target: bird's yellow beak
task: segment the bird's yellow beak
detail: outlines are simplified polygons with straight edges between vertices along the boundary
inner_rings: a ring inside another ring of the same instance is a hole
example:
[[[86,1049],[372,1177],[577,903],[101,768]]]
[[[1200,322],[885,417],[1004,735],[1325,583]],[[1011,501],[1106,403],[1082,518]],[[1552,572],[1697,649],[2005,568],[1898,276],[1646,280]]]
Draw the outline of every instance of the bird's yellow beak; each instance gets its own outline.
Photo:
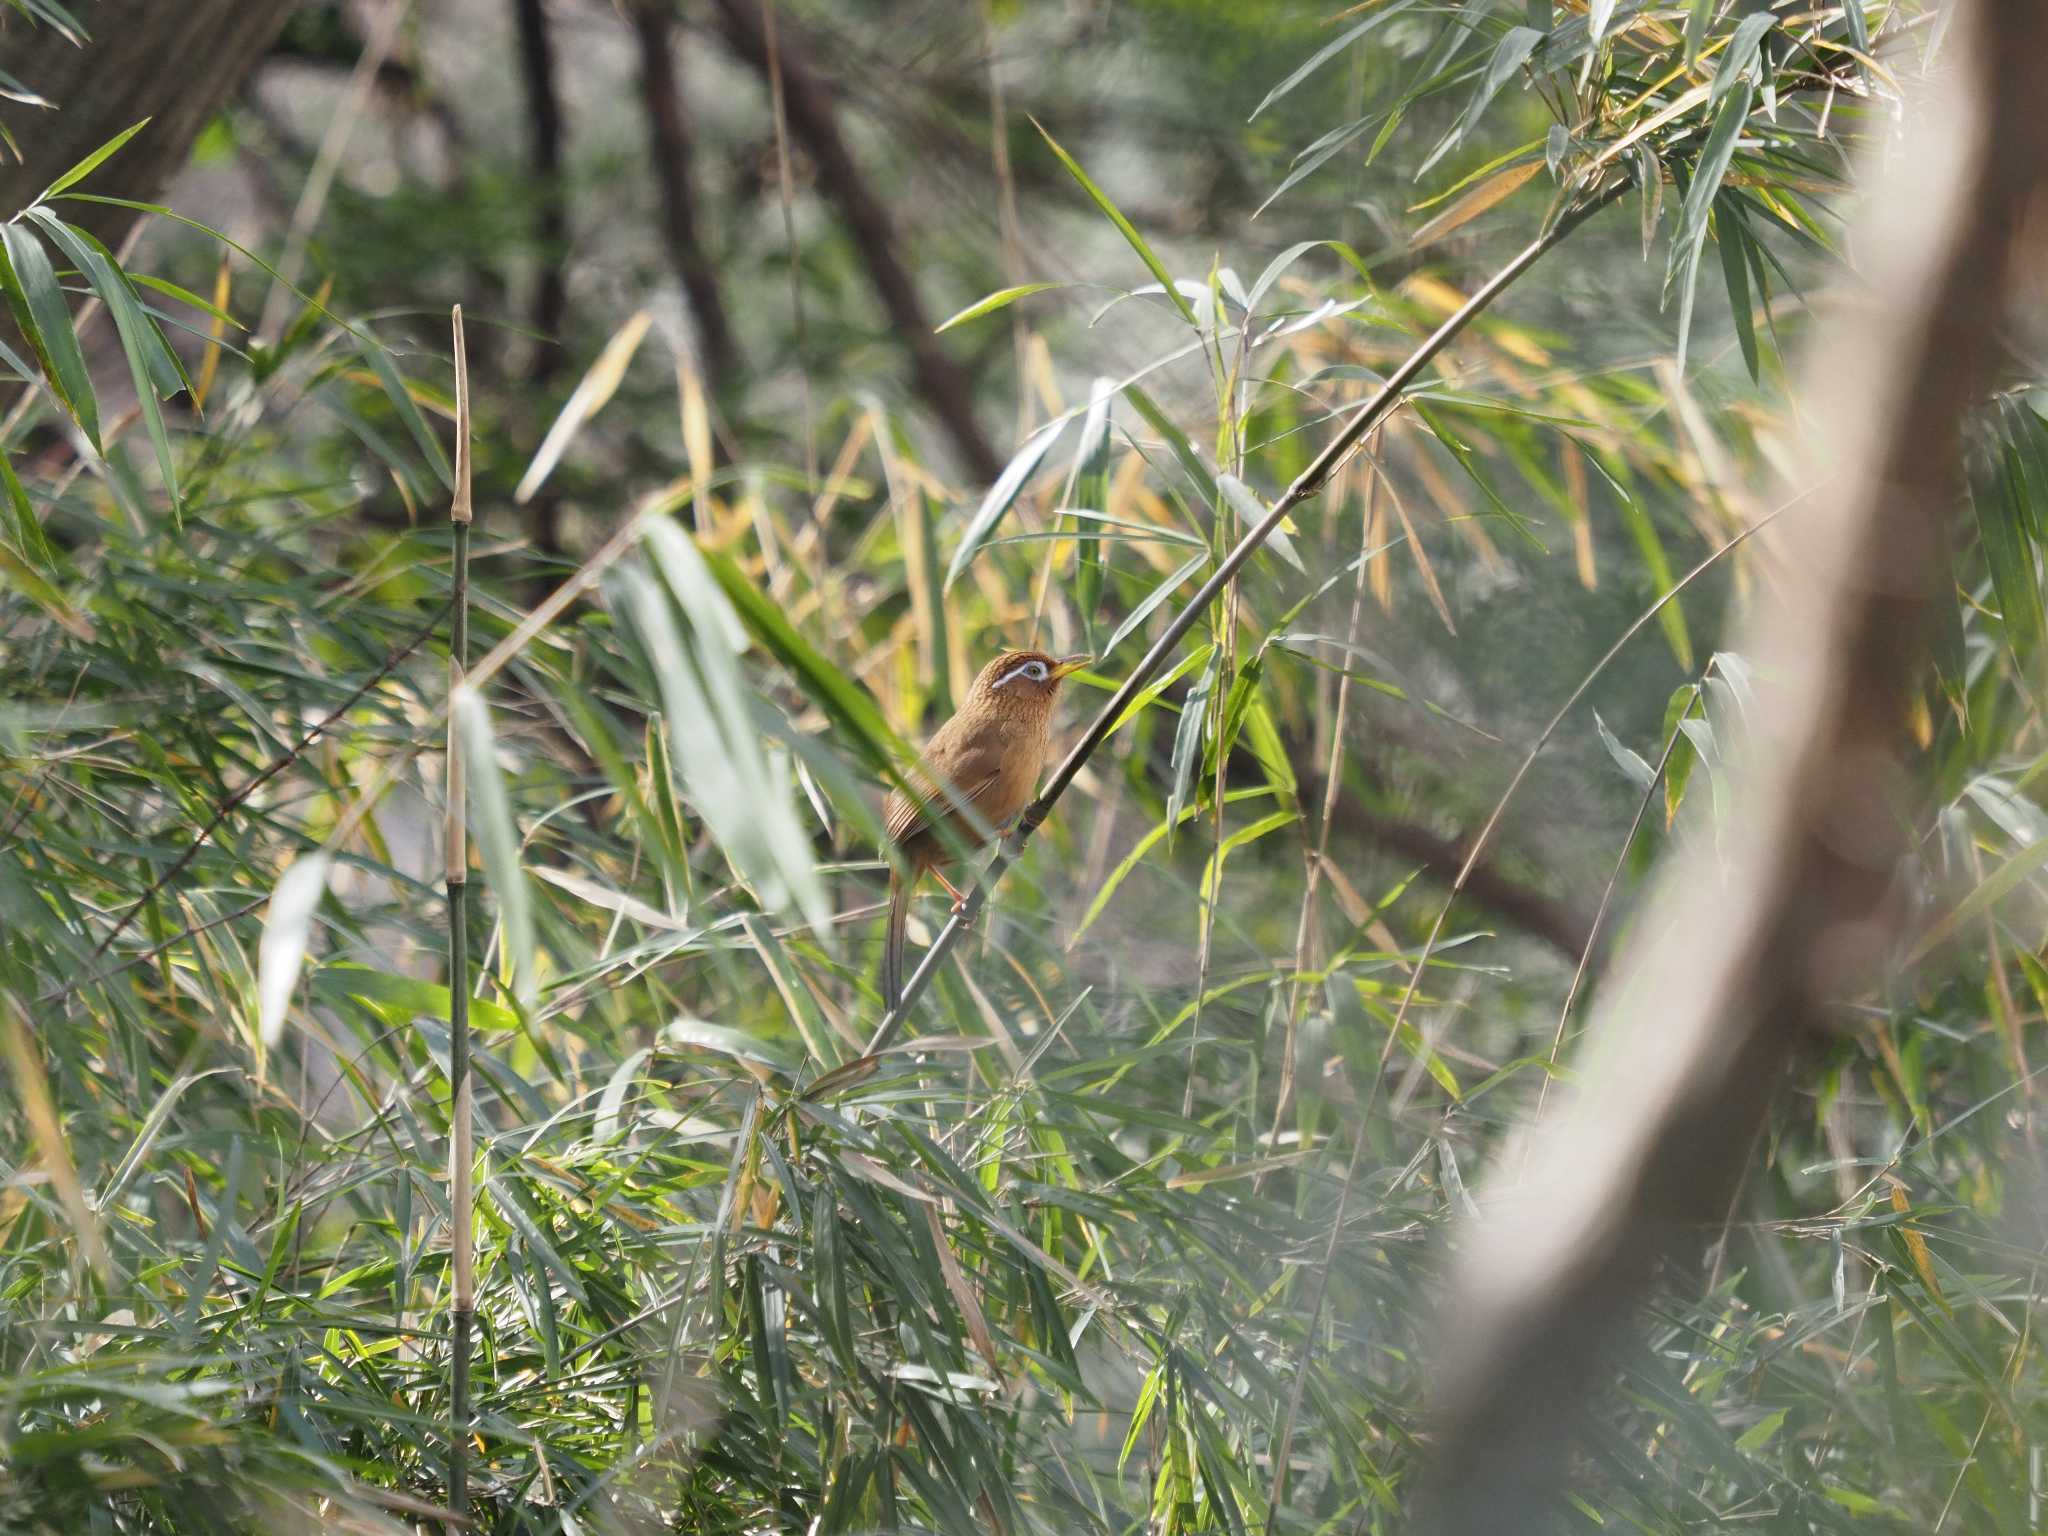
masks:
[[[1092,654],[1082,653],[1060,658],[1054,665],[1051,671],[1052,679],[1057,680],[1082,669],[1092,663],[1095,659]]]

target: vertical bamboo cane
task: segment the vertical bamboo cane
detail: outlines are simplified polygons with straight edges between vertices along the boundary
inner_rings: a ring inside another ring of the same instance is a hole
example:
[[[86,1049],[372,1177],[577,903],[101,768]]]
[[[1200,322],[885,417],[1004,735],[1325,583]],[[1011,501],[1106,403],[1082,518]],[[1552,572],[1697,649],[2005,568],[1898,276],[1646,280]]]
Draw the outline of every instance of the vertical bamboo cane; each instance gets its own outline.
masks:
[[[469,1357],[475,1306],[472,1177],[474,1160],[468,1017],[466,780],[456,702],[464,684],[468,638],[468,571],[471,506],[471,423],[462,311],[458,304],[452,315],[457,424],[455,478],[451,507],[453,530],[453,581],[446,750],[447,772],[444,839],[448,922],[451,1122],[449,1179],[452,1291],[451,1332],[452,1379],[449,1446],[448,1503],[461,1516],[468,1513]]]

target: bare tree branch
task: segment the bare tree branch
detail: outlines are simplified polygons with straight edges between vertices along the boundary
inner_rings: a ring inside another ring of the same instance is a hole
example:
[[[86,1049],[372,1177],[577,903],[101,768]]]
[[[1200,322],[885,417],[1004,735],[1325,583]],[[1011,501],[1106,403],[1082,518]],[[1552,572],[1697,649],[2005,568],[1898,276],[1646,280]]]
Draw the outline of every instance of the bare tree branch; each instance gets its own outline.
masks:
[[[1544,941],[1574,962],[1586,952],[1594,937],[1589,917],[1575,906],[1504,873],[1496,859],[1482,858],[1474,864],[1461,889],[1469,899]],[[1340,831],[1355,831],[1377,845],[1419,865],[1440,881],[1449,882],[1464,868],[1470,854],[1468,841],[1441,836],[1420,824],[1382,816],[1340,798],[1336,803],[1335,822]]]
[[[1703,840],[1671,867],[1610,977],[1592,1027],[1585,1090],[1560,1116],[1531,1132],[1526,1182],[1509,1182],[1525,1161],[1511,1149],[1492,1183],[1486,1216],[1465,1234],[1438,1355],[1435,1452],[1418,1491],[1419,1528],[1446,1536],[1526,1528],[1553,1495],[1576,1413],[1599,1382],[1658,1257],[1686,1225],[1720,1218],[1769,1095],[1807,1026],[1878,975],[1903,918],[1894,875],[1918,798],[1910,792],[1902,697],[1921,672],[1931,611],[1947,584],[1965,412],[1990,386],[2028,202],[2048,188],[2048,123],[2032,78],[2048,49],[2048,9],[2033,0],[1960,0],[1941,73],[1904,136],[1886,138],[1887,172],[1867,194],[1853,248],[1868,261],[1863,284],[1817,336],[1807,395],[1816,450],[1811,503],[1782,536],[1787,578],[1771,587],[1796,599],[1756,616],[1737,646],[1777,681],[1734,798],[1748,813],[1719,850]]]

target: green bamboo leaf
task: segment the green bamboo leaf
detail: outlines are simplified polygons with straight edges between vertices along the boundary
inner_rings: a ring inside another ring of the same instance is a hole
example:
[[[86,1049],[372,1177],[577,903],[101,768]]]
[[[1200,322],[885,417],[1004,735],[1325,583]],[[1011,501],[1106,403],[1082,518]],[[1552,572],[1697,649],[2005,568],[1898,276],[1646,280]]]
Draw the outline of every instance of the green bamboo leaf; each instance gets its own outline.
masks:
[[[355,962],[337,961],[322,965],[309,982],[314,998],[331,1004],[348,998],[369,1005],[381,1017],[392,1024],[409,1024],[420,1017],[448,1022],[451,1009],[450,991],[446,985],[384,971]],[[471,998],[468,1016],[473,1027],[491,1030],[515,1030],[520,1024],[518,1013],[486,999]]]
[[[1994,467],[1972,477],[1972,501],[1980,530],[1980,538],[1999,603],[2007,644],[2017,656],[2027,654],[2039,643],[2044,631],[2043,610],[2033,545],[2027,534],[2027,511],[2022,490],[2024,471],[2014,450],[2007,444]]]
[[[1115,380],[1097,377],[1091,386],[1090,401],[1061,502],[1068,508],[1103,508],[1108,502],[1111,406],[1119,388]],[[1104,581],[1106,558],[1098,542],[1083,542],[1077,545],[1077,566],[1073,602],[1082,621],[1085,646],[1094,650],[1094,618]]]
[[[944,585],[949,589],[980,547],[989,533],[1013,503],[1039,464],[1064,430],[1070,418],[1062,416],[1038,429],[1019,450],[992,485],[971,519],[948,567]]]
[[[1867,22],[1863,9],[1862,0],[1844,0],[1843,12],[1850,45],[1859,52],[1869,53],[1870,41]]]
[[[1142,600],[1135,606],[1103,646],[1098,656],[1099,660],[1112,654],[1124,640],[1137,629],[1194,574],[1210,561],[1210,554],[1206,550],[1188,561],[1176,571],[1165,578]]]
[[[1684,36],[1684,62],[1687,69],[1691,69],[1697,61],[1706,33],[1708,25],[1715,9],[1716,0],[1692,0]]]
[[[50,545],[25,489],[4,452],[0,452],[0,490],[4,490],[4,533],[36,567],[47,574],[57,566],[57,554]]]
[[[788,769],[763,754],[751,693],[738,668],[737,653],[746,643],[746,630],[695,546],[671,521],[656,520],[645,537],[672,595],[691,623],[690,641],[686,643],[668,601],[645,573],[628,567],[618,577],[632,618],[661,689],[671,759],[680,767],[691,803],[707,824],[736,876],[753,886],[761,905],[770,911],[794,907],[822,933],[828,932],[830,909],[806,836],[791,804]]]
[[[366,324],[357,330],[362,356],[378,379],[382,389],[445,489],[453,490],[453,471],[437,436],[428,425],[392,355]]]
[[[36,202],[45,202],[81,180],[118,151],[150,122],[150,118],[144,118],[115,136],[57,178],[38,195]]]
[[[1125,396],[1166,444],[1197,489],[1203,500],[1212,509],[1216,508],[1219,494],[1215,474],[1203,460],[1186,433],[1152,399],[1144,390],[1133,384],[1124,389]]]
[[[750,635],[793,674],[807,695],[839,726],[844,743],[855,746],[872,771],[886,772],[890,764],[908,756],[908,748],[894,732],[868,692],[843,667],[834,664],[815,649],[789,621],[782,608],[743,573],[735,561],[722,552],[701,550],[705,562]]]
[[[79,640],[90,641],[95,633],[90,623],[34,565],[8,542],[0,539],[0,579],[12,584]]]
[[[1525,65],[1535,50],[1545,42],[1545,34],[1527,26],[1514,26],[1502,36],[1456,129],[1453,144],[1460,143],[1475,129],[1486,108],[1504,85]],[[1426,162],[1416,179],[1429,168]]]
[[[1671,593],[1675,580],[1661,537],[1650,516],[1620,482],[1599,453],[1587,452],[1584,456],[1614,492],[1622,512],[1624,524],[1635,539],[1658,597]],[[1680,599],[1674,597],[1659,610],[1658,620],[1680,668],[1689,674],[1694,668],[1692,644]]]
[[[1666,761],[1665,788],[1665,822],[1667,827],[1674,821],[1679,811],[1697,754],[1688,737],[1679,729],[1699,701],[1699,690],[1695,684],[1681,684],[1669,698],[1661,729],[1661,739],[1670,744]]]
[[[747,644],[747,632],[696,544],[669,518],[651,523],[644,538],[666,581],[691,625],[695,644],[692,652],[720,724],[724,755],[740,777],[747,803],[733,812],[749,824],[745,843],[755,861],[750,865],[781,897],[770,906],[794,905],[828,947],[833,941],[831,902],[818,875],[809,837],[796,815],[789,763],[784,753],[764,753],[753,701],[757,695],[740,669],[739,656]],[[718,740],[694,743],[699,757]]]
[[[1377,119],[1369,115],[1329,131],[1298,154],[1285,177],[1252,212],[1255,219],[1287,192],[1312,175],[1330,160],[1345,150],[1371,127]],[[1387,120],[1388,124],[1398,121],[1397,113]]]
[[[1159,699],[1166,689],[1188,673],[1208,662],[1215,649],[1214,642],[1203,642],[1190,650],[1162,676],[1156,679],[1131,700],[1111,728],[1112,735]]]
[[[940,334],[967,322],[1005,308],[1023,298],[1072,285],[1054,281],[1036,281],[1000,289],[959,311],[934,328],[934,334]]]
[[[1594,709],[1593,716],[1599,738],[1611,758],[1629,780],[1639,789],[1648,790],[1654,782],[1655,774],[1650,764],[1639,755],[1619,741],[1601,717],[1598,711]]]
[[[1677,365],[1682,372],[1686,358],[1698,272],[1711,211],[1732,159],[1752,104],[1753,89],[1746,80],[1733,89],[1721,107],[1697,161],[1682,209],[1666,277],[1667,286],[1682,267]]]
[[[161,1095],[141,1126],[128,1152],[93,1202],[96,1209],[106,1211],[117,1202],[144,1163],[184,1093],[197,1082],[233,1070],[228,1067],[218,1067],[209,1070],[180,1076]]]
[[[1752,312],[1752,304],[1748,279],[1748,231],[1738,201],[1724,196],[1716,203],[1717,247],[1741,353],[1747,370],[1753,381],[1760,382],[1760,359]]]
[[[1777,23],[1778,17],[1773,10],[1761,10],[1744,18],[1721,54],[1709,99],[1709,110],[1713,109],[1730,88],[1758,62],[1762,40]]]
[[[15,76],[0,69],[0,97],[33,108],[46,110],[55,108],[55,103],[33,91]],[[10,133],[7,141],[19,159],[19,150]]]
[[[1188,323],[1193,327],[1198,324],[1195,314],[1168,271],[1137,230],[1064,148],[1033,118],[1032,122],[1057,158],[1122,235],[1160,284]]]
[[[13,224],[0,224],[0,280],[21,330],[37,356],[49,384],[97,450],[101,449],[96,397],[74,332],[68,303],[45,251],[29,228]]]
[[[1171,785],[1166,820],[1170,847],[1173,828],[1178,826],[1181,808],[1186,804],[1196,765],[1201,759],[1209,703],[1218,679],[1221,652],[1215,652],[1198,680],[1191,688],[1183,704],[1171,761]]]
[[[1909,960],[1917,962],[1967,926],[1973,924],[1994,908],[2000,900],[2048,864],[2048,838],[2027,845],[1982,880],[1946,914],[1928,927],[1913,947]]]
[[[528,1253],[551,1271],[567,1292],[580,1302],[588,1302],[588,1297],[580,1273],[564,1259],[544,1230],[542,1221],[521,1181],[502,1176],[489,1178],[484,1186],[495,1209],[518,1234]]]
[[[1735,1450],[1747,1454],[1754,1454],[1764,1449],[1782,1428],[1789,1413],[1789,1408],[1780,1407],[1764,1417],[1738,1437],[1735,1442]]]
[[[1247,531],[1264,519],[1270,510],[1259,496],[1244,482],[1229,474],[1219,473],[1216,477],[1216,485],[1220,494],[1240,519],[1241,531]],[[1307,575],[1306,568],[1283,527],[1277,527],[1268,535],[1267,544],[1278,557],[1300,574]]]
[[[181,303],[199,310],[229,326],[246,331],[247,327],[235,319],[232,314],[205,298],[171,281],[151,275],[131,272],[128,276],[130,281],[163,294]]]
[[[195,230],[247,260],[273,282],[300,300],[306,311],[303,321],[323,320],[361,342],[362,334],[344,319],[328,310],[318,298],[289,280],[257,251],[240,243],[221,230],[180,213],[164,205],[111,196],[69,192],[62,199],[125,209],[178,223]]]
[[[124,273],[96,239],[63,223],[39,206],[27,212],[66,251],[107,308],[114,321],[129,366],[139,405],[174,514],[182,506],[177,471],[159,396],[174,394],[186,386],[183,374],[156,325],[146,313]]]
[[[1370,289],[1371,279],[1369,268],[1355,250],[1343,241],[1325,239],[1299,242],[1283,251],[1271,260],[1246,295],[1244,306],[1248,321],[1256,313],[1265,295],[1303,254],[1320,247],[1335,251]]]
[[[1288,94],[1326,64],[1364,36],[1414,4],[1416,0],[1390,0],[1323,47],[1271,89],[1254,110],[1247,121],[1256,120],[1268,107]]]

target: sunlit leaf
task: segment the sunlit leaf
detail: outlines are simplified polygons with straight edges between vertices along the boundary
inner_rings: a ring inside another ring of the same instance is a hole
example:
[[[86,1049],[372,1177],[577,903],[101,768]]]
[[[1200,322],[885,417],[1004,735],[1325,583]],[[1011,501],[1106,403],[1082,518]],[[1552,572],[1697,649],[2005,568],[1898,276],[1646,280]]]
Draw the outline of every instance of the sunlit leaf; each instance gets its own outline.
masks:
[[[529,501],[551,474],[582,427],[611,399],[626,373],[652,321],[651,312],[638,311],[614,334],[574,389],[515,488],[514,501],[521,503]]]
[[[265,1051],[274,1050],[281,1038],[291,999],[296,989],[309,946],[314,914],[325,892],[332,859],[322,851],[296,858],[277,882],[267,907],[258,952],[258,1037]]]

